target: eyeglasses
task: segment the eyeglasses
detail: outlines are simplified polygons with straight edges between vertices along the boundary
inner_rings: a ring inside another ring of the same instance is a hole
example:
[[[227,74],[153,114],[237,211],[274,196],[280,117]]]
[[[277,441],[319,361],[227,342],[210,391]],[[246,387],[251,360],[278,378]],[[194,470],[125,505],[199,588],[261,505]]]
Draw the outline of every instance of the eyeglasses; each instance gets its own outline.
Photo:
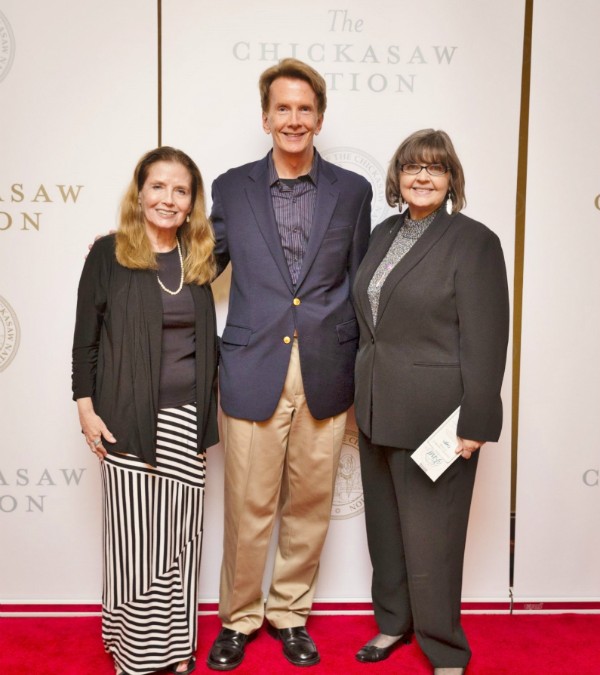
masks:
[[[448,171],[448,167],[438,163],[423,165],[412,163],[408,163],[400,165],[400,170],[405,173],[413,175],[418,175],[424,168],[431,176],[442,176]]]

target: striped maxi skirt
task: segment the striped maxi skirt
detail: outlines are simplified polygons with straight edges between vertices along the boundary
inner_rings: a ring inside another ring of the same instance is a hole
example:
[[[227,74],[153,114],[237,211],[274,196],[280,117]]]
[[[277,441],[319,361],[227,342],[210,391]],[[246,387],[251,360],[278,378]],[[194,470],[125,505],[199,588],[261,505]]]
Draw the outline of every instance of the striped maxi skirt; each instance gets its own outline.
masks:
[[[159,410],[157,429],[156,468],[131,455],[108,455],[101,464],[104,521],[102,635],[105,647],[119,667],[129,673],[140,675],[151,673],[188,658],[197,651],[198,575],[201,554],[206,455],[197,453],[195,404]]]

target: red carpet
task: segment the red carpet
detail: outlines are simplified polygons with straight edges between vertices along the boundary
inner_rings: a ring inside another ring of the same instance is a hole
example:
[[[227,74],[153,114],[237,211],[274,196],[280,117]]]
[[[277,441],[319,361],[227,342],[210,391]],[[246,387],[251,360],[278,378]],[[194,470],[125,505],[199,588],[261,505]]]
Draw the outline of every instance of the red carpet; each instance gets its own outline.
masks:
[[[558,615],[464,615],[463,622],[473,650],[473,657],[466,675],[600,675],[600,615],[562,614]],[[110,675],[114,672],[111,659],[104,653],[100,638],[100,618],[0,618],[0,674],[23,675]],[[234,671],[237,675],[301,675],[348,674],[377,675],[383,673],[410,675],[425,675],[431,671],[425,658],[415,643],[400,649],[386,661],[379,664],[361,664],[355,661],[354,654],[376,631],[373,618],[369,616],[316,616],[311,618],[308,627],[320,650],[322,659],[319,665],[303,669],[291,665],[282,657],[280,645],[263,630],[255,641],[249,644],[243,664]],[[200,636],[197,673],[216,673],[207,668],[204,662],[211,644],[219,629],[218,619],[214,616],[200,618]]]

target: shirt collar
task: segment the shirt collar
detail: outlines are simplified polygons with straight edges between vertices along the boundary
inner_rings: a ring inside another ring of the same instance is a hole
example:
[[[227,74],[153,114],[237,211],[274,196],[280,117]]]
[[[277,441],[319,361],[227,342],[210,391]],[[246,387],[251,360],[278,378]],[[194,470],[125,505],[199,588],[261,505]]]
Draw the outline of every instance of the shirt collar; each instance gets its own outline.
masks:
[[[316,187],[317,183],[319,167],[321,160],[320,156],[316,149],[314,149],[313,163],[309,172],[308,173],[298,177],[300,180],[311,181]],[[272,149],[268,155],[269,186],[272,186],[278,182],[279,178],[273,161],[272,154]]]

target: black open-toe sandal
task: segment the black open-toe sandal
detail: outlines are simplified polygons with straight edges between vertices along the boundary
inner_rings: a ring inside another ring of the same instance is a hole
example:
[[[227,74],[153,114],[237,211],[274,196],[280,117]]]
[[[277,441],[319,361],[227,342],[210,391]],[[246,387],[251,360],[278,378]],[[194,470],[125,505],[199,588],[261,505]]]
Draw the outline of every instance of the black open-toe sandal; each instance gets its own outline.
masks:
[[[184,671],[178,671],[177,668],[180,662],[175,663],[169,668],[168,672],[177,675],[188,675],[194,671],[196,667],[196,657],[193,656],[189,659],[188,666]]]

